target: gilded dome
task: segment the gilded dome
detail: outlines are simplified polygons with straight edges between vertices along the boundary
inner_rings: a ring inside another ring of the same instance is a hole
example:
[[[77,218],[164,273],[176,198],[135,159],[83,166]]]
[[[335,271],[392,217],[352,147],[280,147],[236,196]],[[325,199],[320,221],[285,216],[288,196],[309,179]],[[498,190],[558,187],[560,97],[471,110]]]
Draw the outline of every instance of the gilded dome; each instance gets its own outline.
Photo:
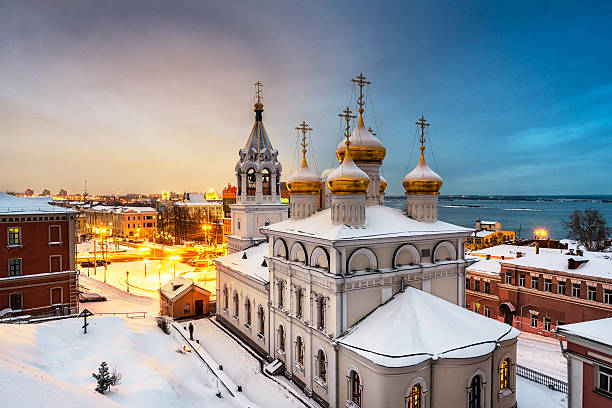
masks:
[[[370,181],[368,175],[356,165],[352,158],[352,150],[350,150],[348,155],[343,155],[344,157],[341,163],[327,178],[327,184],[332,194],[365,194]],[[345,145],[346,149],[350,146]]]
[[[381,175],[380,177],[379,188],[379,192],[380,194],[384,194],[388,184],[385,178]]]
[[[363,108],[360,108],[358,123],[357,127],[353,131],[351,135],[351,143],[349,149],[354,162],[361,163],[374,163],[381,164],[386,155],[386,150],[382,143],[365,128],[363,118],[362,116]],[[337,147],[336,152],[339,161],[341,162],[347,149],[343,140]]]
[[[316,174],[309,168],[305,158],[303,158],[302,162],[297,171],[288,178],[287,183],[287,188],[291,195],[298,194],[318,194],[322,187],[321,177]]]
[[[403,178],[403,185],[407,194],[439,194],[439,191],[442,185],[442,178],[426,164],[423,153],[424,147],[421,145],[421,154],[419,162],[416,167]]]

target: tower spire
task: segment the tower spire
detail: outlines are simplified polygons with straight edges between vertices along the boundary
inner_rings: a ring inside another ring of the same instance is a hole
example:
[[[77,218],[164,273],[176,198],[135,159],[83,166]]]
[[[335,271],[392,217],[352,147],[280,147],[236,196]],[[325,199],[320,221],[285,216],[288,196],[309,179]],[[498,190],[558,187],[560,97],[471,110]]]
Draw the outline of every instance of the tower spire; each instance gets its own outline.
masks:
[[[421,157],[423,157],[423,153],[425,149],[425,142],[424,129],[429,126],[431,125],[425,121],[424,116],[423,114],[422,117],[416,122],[414,123],[421,127],[420,144],[421,144],[420,148],[421,152]]]
[[[299,126],[294,129],[298,130],[302,132],[302,139],[301,143],[302,149],[302,166],[306,165],[306,152],[307,152],[306,148],[307,144],[306,139],[306,133],[313,130],[304,120]]]

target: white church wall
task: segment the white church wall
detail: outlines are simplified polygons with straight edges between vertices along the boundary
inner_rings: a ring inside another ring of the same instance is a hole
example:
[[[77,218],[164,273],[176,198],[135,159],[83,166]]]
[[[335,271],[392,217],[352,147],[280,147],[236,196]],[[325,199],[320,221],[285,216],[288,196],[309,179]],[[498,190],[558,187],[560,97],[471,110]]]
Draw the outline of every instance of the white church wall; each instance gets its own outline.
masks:
[[[457,297],[458,293],[457,288],[457,280],[456,275],[451,275],[453,276],[448,276],[437,278],[431,280],[431,286],[430,293],[431,293],[443,299],[455,304],[458,304],[458,300]]]

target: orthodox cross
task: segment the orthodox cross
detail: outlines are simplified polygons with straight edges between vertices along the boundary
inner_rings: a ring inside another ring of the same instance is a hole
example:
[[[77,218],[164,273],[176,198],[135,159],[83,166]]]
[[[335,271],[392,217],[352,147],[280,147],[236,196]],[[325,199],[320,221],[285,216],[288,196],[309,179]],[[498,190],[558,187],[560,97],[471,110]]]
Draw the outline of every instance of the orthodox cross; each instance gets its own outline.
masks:
[[[302,132],[302,138],[301,145],[302,147],[303,161],[305,161],[306,153],[306,148],[307,144],[306,139],[306,133],[313,130],[304,120],[299,126],[294,129],[299,130]]]
[[[359,107],[359,112],[362,113],[363,111],[363,107],[364,103],[363,98],[363,86],[367,84],[371,84],[371,82],[367,81],[366,82],[366,77],[361,72],[360,75],[355,78],[356,79],[351,79],[351,81],[358,84],[360,89],[360,92],[359,97],[357,102],[360,108]]]
[[[338,114],[339,117],[341,117],[345,118],[346,122],[345,134],[346,140],[345,144],[346,144],[348,151],[348,147],[350,144],[349,138],[350,136],[350,131],[349,133],[350,127],[350,120],[356,118],[356,116],[350,114],[353,112],[350,110],[348,106],[347,106],[345,110],[344,109],[343,114]]]
[[[368,132],[374,136],[378,135],[377,134],[377,132],[376,134],[370,126],[368,129]]]
[[[256,93],[257,101],[261,101],[262,95],[262,90],[263,84],[260,82],[262,81],[258,81],[254,84],[256,88]]]
[[[422,116],[417,122],[414,122],[419,126],[421,127],[421,132],[420,141],[421,145],[420,149],[422,153],[425,149],[424,145],[425,143],[424,131],[425,127],[430,126],[430,124],[426,122],[423,115]]]

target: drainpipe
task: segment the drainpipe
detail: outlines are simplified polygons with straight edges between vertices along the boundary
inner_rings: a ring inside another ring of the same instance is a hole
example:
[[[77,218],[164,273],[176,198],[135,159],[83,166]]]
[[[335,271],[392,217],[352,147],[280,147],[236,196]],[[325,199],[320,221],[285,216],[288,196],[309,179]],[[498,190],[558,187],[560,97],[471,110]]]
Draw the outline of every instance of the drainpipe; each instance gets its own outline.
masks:
[[[434,407],[433,402],[433,374],[435,361],[437,361],[438,356],[436,355],[432,357],[430,368],[430,382],[428,392],[430,396],[429,408],[433,408]]]
[[[571,360],[567,351],[563,346],[562,340],[556,329],[553,333],[553,335],[559,342],[561,350],[563,356],[567,361],[567,370],[568,392],[568,407],[571,408],[572,406],[572,388],[571,365]]]

